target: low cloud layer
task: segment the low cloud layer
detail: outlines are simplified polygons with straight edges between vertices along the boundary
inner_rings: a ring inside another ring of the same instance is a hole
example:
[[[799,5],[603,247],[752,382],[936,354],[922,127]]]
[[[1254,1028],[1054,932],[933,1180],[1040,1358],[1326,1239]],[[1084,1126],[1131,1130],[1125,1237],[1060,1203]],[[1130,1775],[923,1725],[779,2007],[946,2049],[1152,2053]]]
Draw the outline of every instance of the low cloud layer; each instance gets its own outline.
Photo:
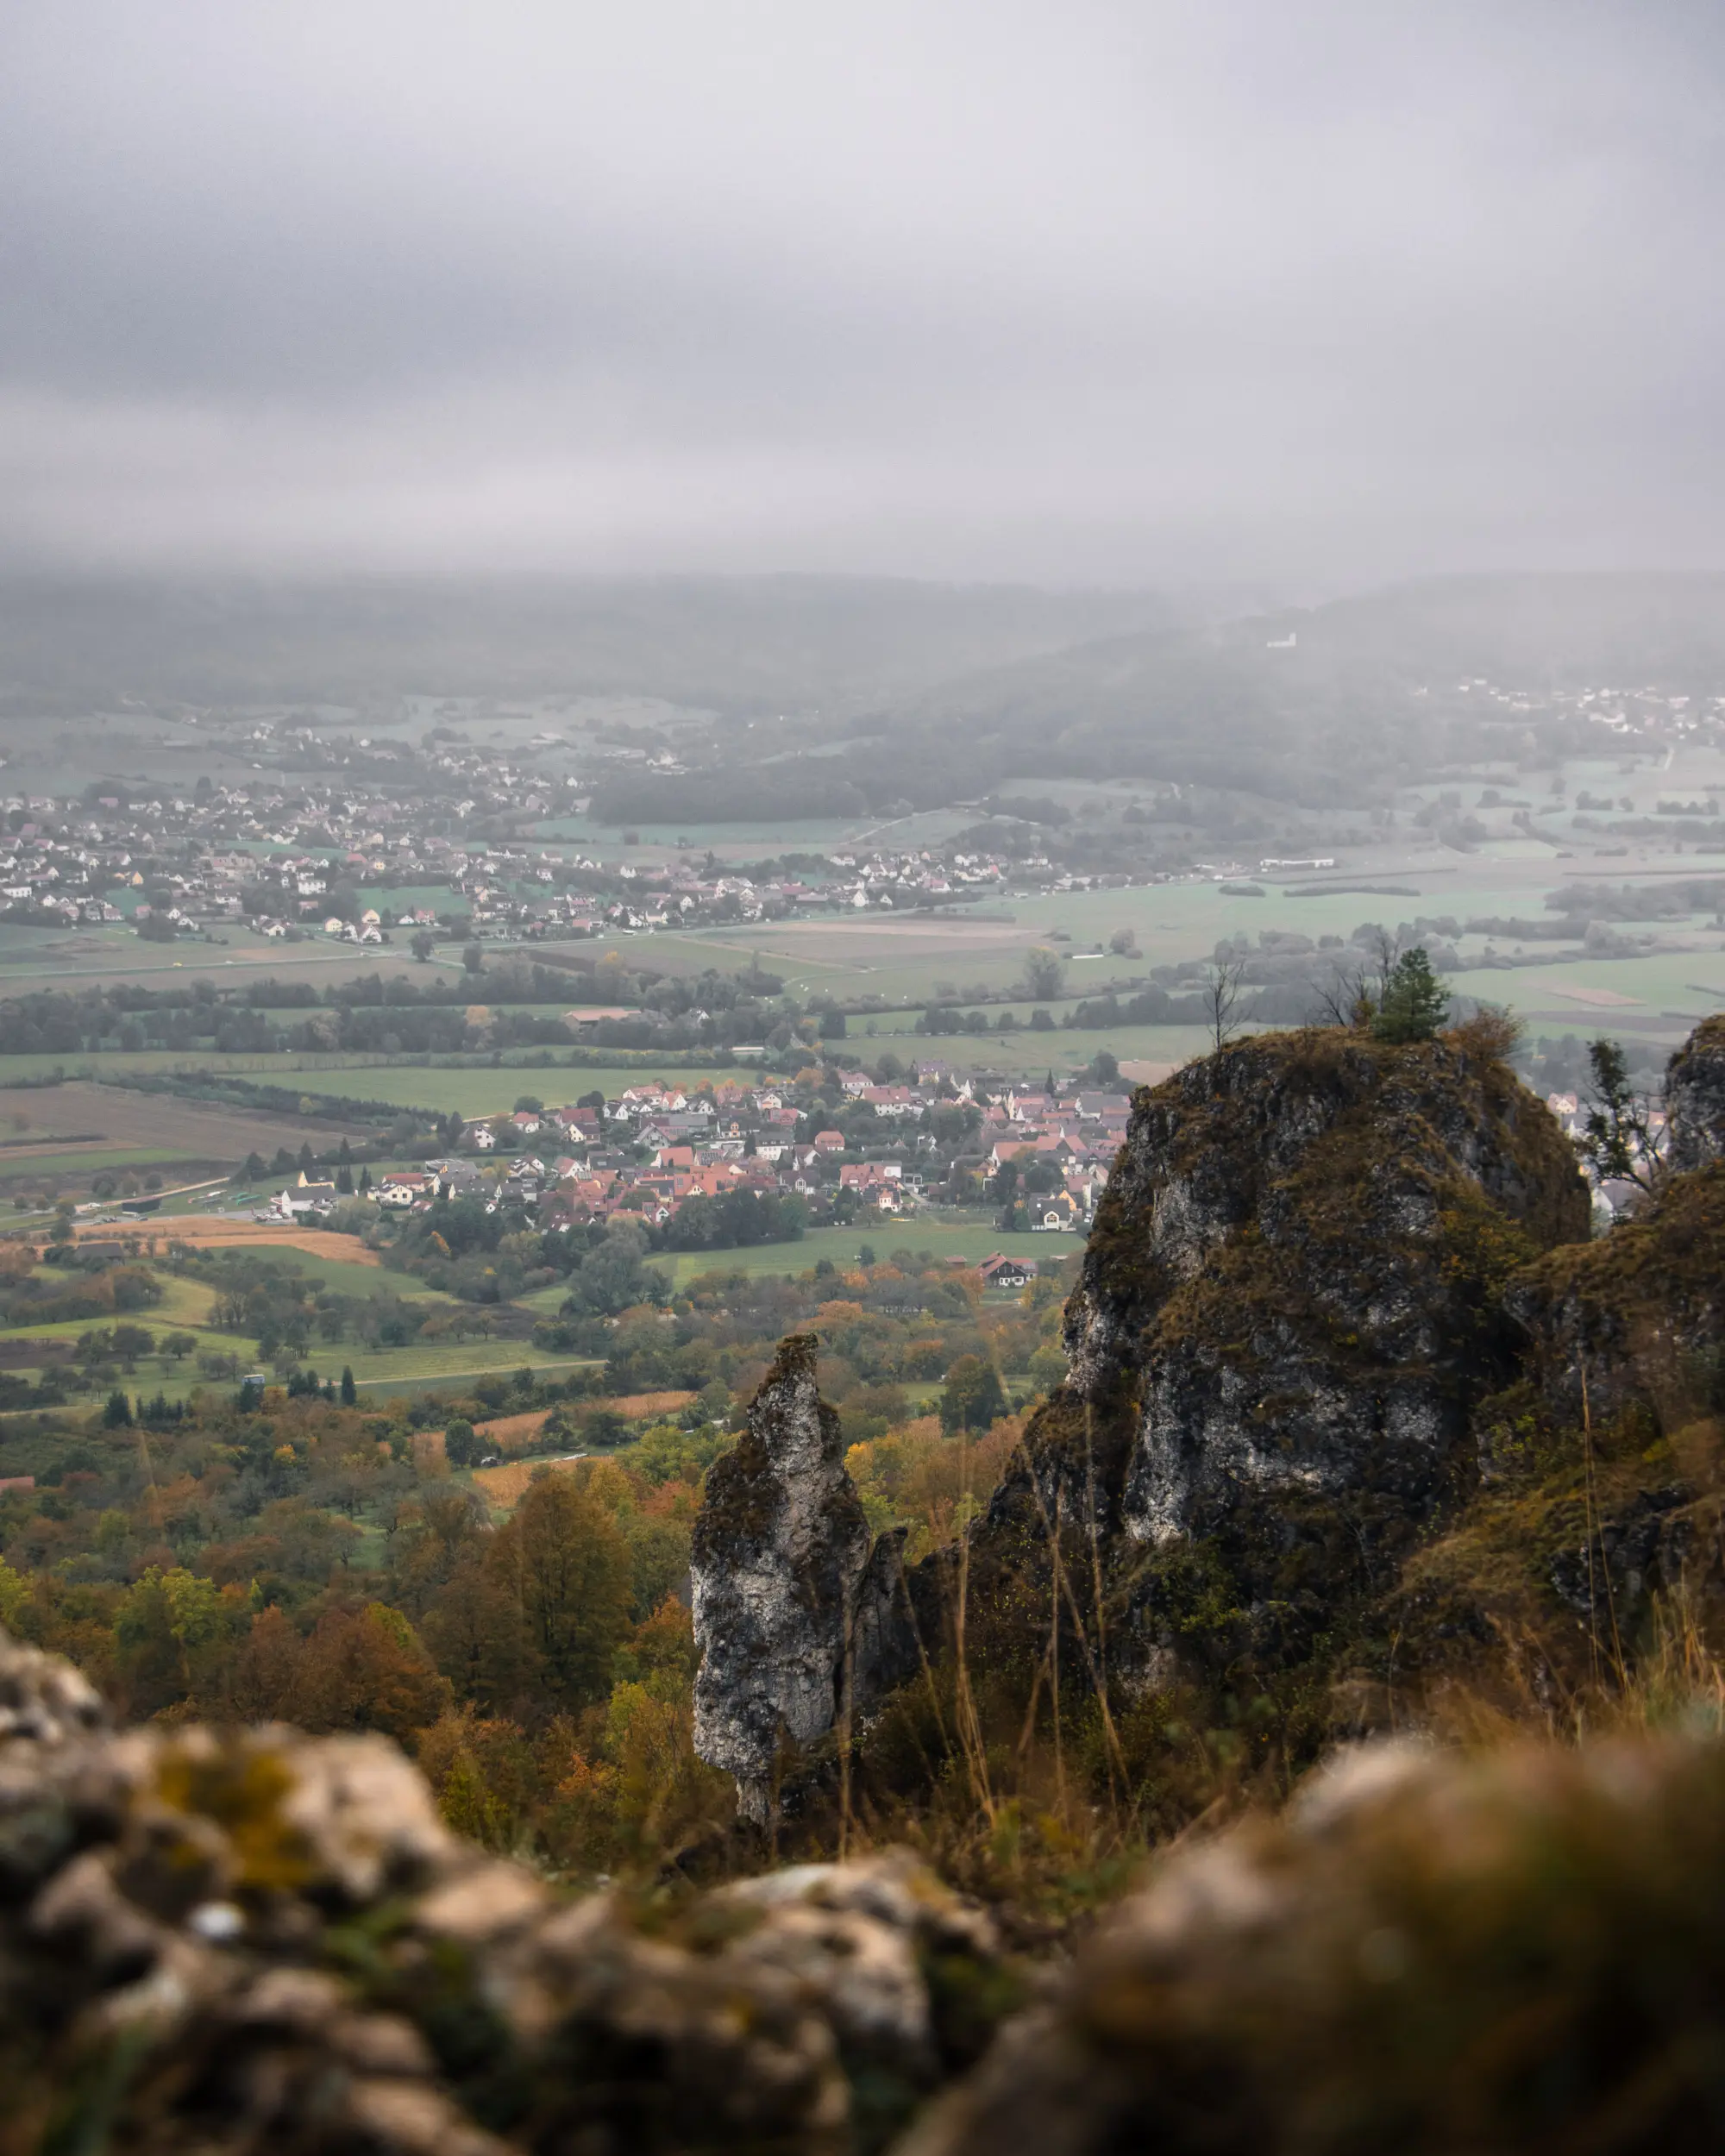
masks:
[[[15,563],[833,569],[1065,581],[1264,578],[1313,585],[1440,567],[1724,564],[1721,216],[1725,34],[1704,7],[1085,4],[706,4],[260,7],[22,0],[0,19],[0,545]]]

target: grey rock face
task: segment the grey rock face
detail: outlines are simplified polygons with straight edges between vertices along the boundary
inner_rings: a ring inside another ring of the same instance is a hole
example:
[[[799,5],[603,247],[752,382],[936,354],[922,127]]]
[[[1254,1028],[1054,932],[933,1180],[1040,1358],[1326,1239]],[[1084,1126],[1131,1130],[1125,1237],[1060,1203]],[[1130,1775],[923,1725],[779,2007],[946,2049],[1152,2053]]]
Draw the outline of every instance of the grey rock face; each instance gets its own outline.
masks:
[[[850,1633],[849,1683],[852,1714],[865,1714],[881,1695],[914,1675],[920,1662],[903,1559],[908,1529],[901,1527],[884,1532],[875,1542],[856,1595]]]
[[[774,1365],[750,1408],[742,1441],[711,1470],[693,1548],[693,1631],[703,1657],[695,1694],[695,1745],[701,1757],[737,1778],[741,1815],[763,1825],[770,1815],[775,1771],[783,1744],[806,1745],[832,1728],[849,1695],[856,1702],[856,1621],[862,1610],[865,1673],[870,1683],[892,1657],[892,1598],[898,1543],[871,1569],[868,1524],[844,1464],[839,1417],[818,1397],[815,1338],[795,1335],[782,1342]]]
[[[1123,1493],[1123,1521],[1136,1539],[1165,1544],[1253,1491],[1310,1498],[1387,1479],[1412,1499],[1424,1500],[1457,1430],[1465,1394],[1452,1359],[1469,1328],[1445,1275],[1446,1244],[1484,1225],[1486,1211],[1527,1221],[1558,1188],[1582,1226],[1580,1184],[1531,1097],[1488,1099],[1458,1058],[1440,1049],[1387,1052],[1318,1037],[1283,1036],[1233,1048],[1182,1073],[1142,1105],[1109,1194],[1111,1213],[1068,1318],[1073,1388],[1082,1399],[1104,1393],[1131,1358],[1142,1407]]]
[[[1665,1082],[1665,1105],[1667,1114],[1667,1163],[1674,1172],[1688,1172],[1725,1156],[1725,1018],[1716,1017],[1703,1021],[1670,1061]]]

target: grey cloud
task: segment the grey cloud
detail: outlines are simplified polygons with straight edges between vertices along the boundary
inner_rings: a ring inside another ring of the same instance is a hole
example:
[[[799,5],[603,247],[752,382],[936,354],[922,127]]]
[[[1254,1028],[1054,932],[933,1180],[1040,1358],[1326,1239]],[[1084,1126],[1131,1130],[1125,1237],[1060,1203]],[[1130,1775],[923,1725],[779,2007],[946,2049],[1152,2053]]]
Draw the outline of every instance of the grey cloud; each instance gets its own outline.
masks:
[[[1358,576],[1430,567],[1716,562],[1719,558],[1722,33],[1710,9],[1661,7],[1084,4],[704,4],[231,7],[16,0],[0,23],[0,542],[15,559],[840,568],[1118,580],[1202,574]]]

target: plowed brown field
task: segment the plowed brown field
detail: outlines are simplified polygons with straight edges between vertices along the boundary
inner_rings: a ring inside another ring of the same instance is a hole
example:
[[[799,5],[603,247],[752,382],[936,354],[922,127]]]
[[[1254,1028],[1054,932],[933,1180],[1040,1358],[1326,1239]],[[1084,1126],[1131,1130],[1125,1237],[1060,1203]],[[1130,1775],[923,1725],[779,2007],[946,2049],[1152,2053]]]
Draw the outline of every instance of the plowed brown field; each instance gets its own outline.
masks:
[[[192,1248],[213,1248],[254,1244],[294,1247],[309,1254],[348,1263],[380,1266],[380,1257],[353,1237],[299,1225],[205,1216],[146,1216],[102,1225],[78,1226],[74,1232],[77,1241],[111,1241],[124,1236],[137,1235],[183,1243]]]

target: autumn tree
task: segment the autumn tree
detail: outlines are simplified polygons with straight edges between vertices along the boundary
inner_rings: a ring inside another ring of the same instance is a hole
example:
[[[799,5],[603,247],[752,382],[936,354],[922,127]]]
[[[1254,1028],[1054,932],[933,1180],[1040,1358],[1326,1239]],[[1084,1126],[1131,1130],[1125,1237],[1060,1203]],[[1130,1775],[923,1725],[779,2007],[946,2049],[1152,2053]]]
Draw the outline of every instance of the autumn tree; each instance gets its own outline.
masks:
[[[437,1721],[448,1705],[448,1687],[405,1615],[385,1604],[373,1601],[360,1611],[332,1611],[321,1620],[306,1643],[291,1695],[292,1719],[310,1732],[377,1730],[400,1739]]]
[[[632,1580],[629,1551],[612,1514],[574,1475],[547,1472],[531,1482],[510,1524],[497,1538],[492,1554],[499,1567],[512,1575],[525,1633],[538,1659],[544,1689],[555,1702],[569,1707],[583,1706],[606,1695],[615,1650],[629,1631]]]
[[[422,1621],[423,1635],[439,1667],[461,1700],[488,1714],[518,1708],[526,1712],[541,1688],[540,1662],[527,1629],[518,1581],[514,1539],[505,1532],[492,1539],[485,1553],[467,1552],[436,1594]]]
[[[423,1486],[417,1501],[402,1507],[391,1542],[392,1599],[417,1617],[430,1610],[459,1569],[480,1559],[490,1536],[484,1506],[471,1489],[455,1484]]]
[[[991,1365],[973,1355],[959,1356],[949,1370],[940,1404],[941,1428],[950,1434],[960,1431],[983,1431],[1007,1412],[1007,1405],[999,1377]]]
[[[303,1636],[279,1605],[272,1602],[254,1615],[248,1633],[222,1672],[219,1692],[204,1702],[205,1711],[219,1718],[242,1723],[258,1723],[287,1719],[292,1711],[294,1695],[305,1645]]]
[[[114,1624],[116,1673],[129,1717],[141,1720],[190,1696],[245,1616],[244,1600],[233,1589],[225,1591],[212,1580],[176,1565],[165,1570],[153,1564],[143,1572],[119,1604]]]

